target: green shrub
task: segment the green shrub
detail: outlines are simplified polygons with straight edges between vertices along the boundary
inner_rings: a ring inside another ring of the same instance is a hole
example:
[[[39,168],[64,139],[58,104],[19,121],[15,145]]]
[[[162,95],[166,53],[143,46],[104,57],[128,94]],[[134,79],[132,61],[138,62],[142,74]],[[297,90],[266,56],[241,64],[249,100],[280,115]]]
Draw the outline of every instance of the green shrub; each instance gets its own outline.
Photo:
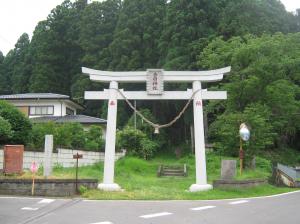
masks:
[[[9,138],[9,143],[14,144],[25,144],[29,141],[30,133],[32,127],[30,122],[28,118],[14,106],[4,101],[0,101],[0,116],[11,124],[11,138]]]
[[[85,133],[81,124],[77,123],[64,123],[66,124],[61,124],[57,125],[57,135],[55,136],[56,140],[58,146],[68,148],[72,148],[81,149],[84,147],[85,143]]]
[[[86,186],[82,185],[80,185],[79,190],[79,192],[81,195],[85,193],[86,191],[87,193],[88,188]]]
[[[56,124],[53,122],[49,122],[47,123],[34,124],[33,126],[32,129],[30,136],[30,141],[29,145],[32,149],[36,150],[40,150],[44,149],[45,135],[53,135],[54,137],[54,147],[56,147],[57,143]]]
[[[11,126],[9,122],[3,118],[1,116],[0,119],[0,144],[5,144],[8,140],[9,139],[11,138],[12,134]]]
[[[126,149],[128,154],[131,155],[138,156],[142,158],[147,159],[151,158],[158,147],[157,143],[149,139],[146,134],[139,130],[127,126],[126,128],[121,131],[120,130],[117,134],[117,147]]]
[[[251,134],[249,142],[242,144],[247,156],[252,156],[272,145],[275,135],[273,128],[269,121],[270,113],[269,108],[263,105],[257,104],[253,104],[246,107],[243,113],[239,112],[226,113],[218,117],[216,121],[210,126],[210,136],[213,140],[217,149],[224,154],[231,156],[237,156],[239,149],[240,139],[239,134],[239,130],[240,124],[244,122],[248,124],[250,129]]]
[[[143,138],[142,140],[141,138],[141,149],[139,150],[140,158],[141,156],[145,159],[147,159],[153,157],[154,154],[158,147],[158,144],[155,142],[147,138]]]
[[[71,133],[68,126],[63,124],[59,124],[59,125],[56,124],[57,135],[53,137],[57,140],[56,141],[57,146],[62,147],[71,148],[71,142],[72,140]]]
[[[103,131],[101,127],[94,125],[92,125],[86,134],[86,141],[85,148],[87,148],[89,150],[98,150],[96,151],[103,149],[104,146]]]
[[[78,148],[83,149],[85,145],[85,132],[82,125],[78,123],[69,123],[64,125],[68,126],[69,130],[71,134],[71,147],[74,148]]]
[[[100,150],[99,147],[99,146],[96,141],[94,141],[90,140],[86,142],[85,145],[85,149],[91,151],[96,151]]]
[[[43,149],[44,147],[45,135],[50,134],[54,136],[54,148],[59,147],[78,149],[97,150],[102,150],[104,143],[102,136],[102,131],[101,127],[91,126],[91,129],[88,131],[84,131],[83,126],[78,123],[71,123],[59,124],[52,122],[42,123],[33,125],[33,128],[31,134],[30,143],[30,147],[36,150]]]
[[[159,130],[159,134],[154,134],[154,128],[138,116],[137,115],[136,120],[134,115],[132,115],[128,121],[126,126],[130,126],[133,130],[135,128],[141,131],[145,134],[146,134],[147,138],[153,140],[151,141],[155,141],[160,148],[161,150],[165,150],[169,147],[167,147],[168,143],[167,141],[168,137],[165,129],[163,128]],[[155,117],[149,109],[141,109],[140,112],[145,117],[151,121],[155,123],[159,123]]]

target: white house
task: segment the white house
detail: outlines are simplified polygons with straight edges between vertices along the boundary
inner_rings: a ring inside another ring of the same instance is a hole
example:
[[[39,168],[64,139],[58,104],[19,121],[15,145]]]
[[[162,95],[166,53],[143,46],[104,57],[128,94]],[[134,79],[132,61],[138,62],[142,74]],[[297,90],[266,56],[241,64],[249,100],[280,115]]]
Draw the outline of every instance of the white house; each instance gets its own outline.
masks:
[[[26,93],[24,94],[0,95],[0,100],[4,100],[14,105],[23,113],[30,118],[33,123],[39,123],[52,121],[58,123],[74,122],[82,124],[87,131],[90,125],[98,125],[102,127],[103,131],[103,135],[105,138],[106,130],[106,120],[99,118],[83,115],[78,114],[78,110],[83,110],[84,107],[72,100],[69,96],[65,95],[50,93]]]

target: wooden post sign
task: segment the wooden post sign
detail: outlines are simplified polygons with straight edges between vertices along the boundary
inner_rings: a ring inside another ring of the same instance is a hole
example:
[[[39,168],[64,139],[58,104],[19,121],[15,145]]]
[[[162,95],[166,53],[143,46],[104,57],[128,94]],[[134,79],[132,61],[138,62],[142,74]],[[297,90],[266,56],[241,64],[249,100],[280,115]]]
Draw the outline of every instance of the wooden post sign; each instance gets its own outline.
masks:
[[[82,159],[83,157],[83,155],[78,153],[78,151],[74,156],[73,154],[73,159],[76,159],[76,183],[75,181],[76,189],[76,193],[78,193],[78,159]]]

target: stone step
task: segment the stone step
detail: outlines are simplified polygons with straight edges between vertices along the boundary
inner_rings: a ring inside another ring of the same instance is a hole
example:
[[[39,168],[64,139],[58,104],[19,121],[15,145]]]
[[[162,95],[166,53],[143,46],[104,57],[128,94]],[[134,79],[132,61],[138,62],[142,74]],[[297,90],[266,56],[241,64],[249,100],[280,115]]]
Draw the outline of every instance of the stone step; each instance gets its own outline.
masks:
[[[185,163],[182,168],[182,166],[166,166],[160,165],[158,169],[157,176],[187,176],[186,165]]]
[[[173,173],[180,172],[185,172],[181,169],[176,170],[172,169],[163,169],[163,172],[175,172]]]
[[[179,173],[174,173],[170,172],[172,173],[168,172],[163,172],[162,176],[184,176],[184,173],[183,172]]]

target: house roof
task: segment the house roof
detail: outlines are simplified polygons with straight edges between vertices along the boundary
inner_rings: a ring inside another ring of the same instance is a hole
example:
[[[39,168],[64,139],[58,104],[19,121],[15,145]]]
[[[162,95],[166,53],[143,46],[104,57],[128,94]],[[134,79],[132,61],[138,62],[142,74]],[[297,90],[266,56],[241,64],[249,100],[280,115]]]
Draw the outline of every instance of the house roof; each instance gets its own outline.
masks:
[[[0,95],[0,99],[7,99],[5,100],[12,99],[10,100],[17,99],[70,99],[70,97],[66,95],[50,93],[23,93],[25,94],[20,94],[4,95]]]
[[[34,123],[43,123],[52,121],[56,123],[65,123],[72,122],[84,124],[106,124],[107,122],[106,120],[99,118],[83,115],[68,115],[64,116],[47,116],[31,118],[29,119]]]
[[[74,101],[67,95],[58,94],[52,93],[25,93],[21,94],[4,95],[0,95],[0,100],[37,100],[41,99],[48,100],[66,100],[72,103],[73,105],[79,109],[84,109],[84,106],[81,105]]]

